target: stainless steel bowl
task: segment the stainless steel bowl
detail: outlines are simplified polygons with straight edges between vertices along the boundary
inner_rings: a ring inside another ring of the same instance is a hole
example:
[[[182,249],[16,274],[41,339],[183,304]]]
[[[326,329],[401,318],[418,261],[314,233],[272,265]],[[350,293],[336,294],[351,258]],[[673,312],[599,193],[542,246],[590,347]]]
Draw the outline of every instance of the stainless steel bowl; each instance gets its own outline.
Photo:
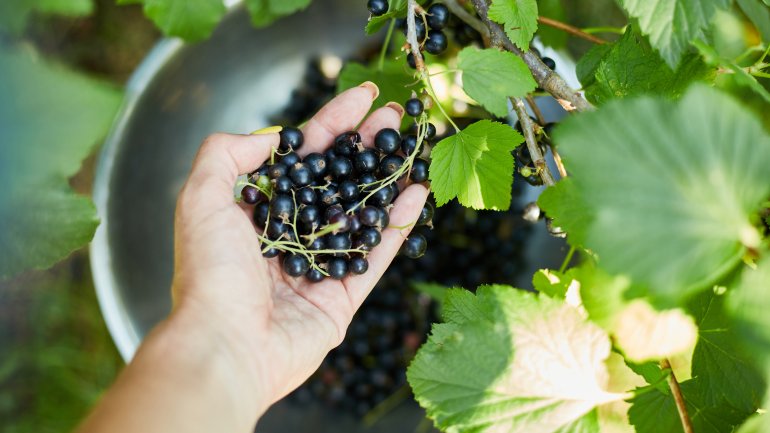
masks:
[[[282,20],[268,29],[257,30],[251,27],[247,12],[234,8],[208,41],[194,45],[186,45],[176,40],[164,40],[150,53],[129,82],[126,102],[102,151],[97,170],[94,195],[102,221],[91,246],[91,259],[98,298],[109,329],[124,360],[131,358],[144,335],[169,313],[173,257],[173,219],[176,196],[189,170],[193,156],[203,138],[214,131],[247,132],[269,124],[268,119],[287,105],[292,90],[299,85],[309,59],[325,55],[347,58],[366,44],[362,28],[366,18],[366,9],[360,0],[318,0],[306,11]],[[364,430],[355,419],[329,413],[319,407],[299,407],[278,402],[260,422],[257,432],[356,432]],[[558,263],[562,245],[539,230],[528,246],[529,265],[532,269]],[[422,420],[422,412],[412,403],[406,403],[366,432],[373,433],[412,429]],[[552,101],[544,101],[545,109],[559,116]],[[529,199],[538,193],[532,189]]]

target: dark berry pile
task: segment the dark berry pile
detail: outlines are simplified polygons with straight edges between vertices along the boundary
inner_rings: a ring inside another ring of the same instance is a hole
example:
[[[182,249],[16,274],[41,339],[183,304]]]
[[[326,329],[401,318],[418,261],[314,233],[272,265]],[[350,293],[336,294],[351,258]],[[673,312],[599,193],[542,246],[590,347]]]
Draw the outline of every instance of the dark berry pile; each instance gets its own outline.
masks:
[[[303,146],[304,138],[299,128],[285,127],[280,133],[280,145],[272,160],[252,173],[241,192],[243,202],[254,205],[254,220],[258,229],[263,255],[269,258],[281,256],[284,273],[292,277],[305,277],[312,282],[319,282],[328,277],[339,280],[350,274],[364,274],[368,269],[367,254],[382,241],[382,230],[390,226],[389,212],[399,192],[399,181],[420,183],[428,180],[428,162],[420,157],[424,143],[436,130],[427,123],[420,100],[410,99],[405,105],[409,114],[420,119],[416,132],[403,137],[396,129],[384,128],[375,135],[373,148],[364,148],[359,132],[351,131],[339,135],[326,153],[311,153],[302,158],[295,152]],[[404,241],[401,253],[408,258],[419,258],[426,252],[427,242],[423,235],[415,232]],[[424,209],[416,225],[430,225],[433,211]]]

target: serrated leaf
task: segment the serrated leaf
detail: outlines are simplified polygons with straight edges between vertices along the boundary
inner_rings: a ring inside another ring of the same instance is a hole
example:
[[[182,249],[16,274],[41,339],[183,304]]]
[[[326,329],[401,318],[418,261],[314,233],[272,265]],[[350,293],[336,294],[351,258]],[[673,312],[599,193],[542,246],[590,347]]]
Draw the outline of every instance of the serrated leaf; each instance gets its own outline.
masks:
[[[0,2],[0,30],[10,31],[13,34],[20,34],[25,28],[30,13],[35,12],[73,17],[85,16],[91,14],[93,10],[93,0],[5,0]]]
[[[375,64],[368,67],[358,63],[349,62],[345,64],[340,74],[337,85],[337,91],[341,92],[359,85],[366,81],[371,81],[377,84],[381,92],[372,105],[372,110],[379,108],[391,101],[402,103],[411,97],[414,79],[404,68],[403,61],[390,60],[385,62],[381,72]],[[404,118],[403,123],[406,124],[412,121]]]
[[[79,170],[82,159],[89,154],[107,130],[120,102],[120,93],[110,86],[12,51],[0,50],[0,69],[4,74],[0,84],[0,183],[5,186],[0,189],[0,225],[3,239],[0,243],[0,278],[11,276],[30,268],[46,268],[84,244],[92,237],[96,222],[95,210],[88,199],[76,195],[67,186],[67,179]]]
[[[677,103],[663,99],[644,98],[614,101],[598,111],[568,118],[555,133],[565,164],[572,170],[575,188],[591,216],[591,223],[577,227],[584,233],[569,233],[585,241],[585,246],[598,254],[601,267],[612,273],[629,275],[634,281],[648,287],[658,299],[674,305],[689,295],[707,287],[737,264],[747,247],[757,248],[760,242],[759,233],[752,223],[753,215],[770,192],[766,168],[770,166],[770,138],[753,114],[729,97],[715,90],[699,85],[694,87]]]
[[[729,293],[728,307],[738,331],[755,358],[762,364],[766,364],[770,358],[770,316],[768,312],[770,308],[770,264],[770,258],[765,258],[757,264],[756,269],[744,269],[736,288]]]
[[[643,34],[647,35],[651,44],[671,68],[675,69],[679,64],[682,57],[688,49],[691,41],[703,37],[703,31],[708,25],[716,11],[720,9],[725,9],[731,4],[733,0],[619,0],[620,5],[627,11],[630,16],[637,19]]]
[[[374,34],[392,19],[405,17],[407,10],[407,0],[391,0],[389,3],[389,11],[380,16],[372,17],[367,24],[365,30],[368,35]]]
[[[580,431],[596,424],[594,410],[599,405],[624,398],[622,394],[609,393],[604,390],[608,377],[605,361],[611,352],[609,338],[601,329],[585,321],[577,310],[558,301],[526,292],[498,286],[485,288],[475,297],[477,305],[472,305],[473,300],[454,291],[447,294],[447,306],[455,297],[464,296],[463,304],[471,303],[464,310],[474,312],[462,315],[463,324],[452,323],[436,325],[428,341],[419,351],[406,373],[417,399],[440,429],[455,432],[569,432]]]
[[[637,433],[679,433],[683,432],[678,412],[672,395],[655,389],[640,395],[631,400],[632,405],[629,411],[629,420],[635,428]],[[682,382],[680,385],[694,431],[700,433],[722,433],[731,431],[749,415],[727,405],[715,406],[707,406],[702,400],[702,392],[696,378]]]
[[[591,78],[582,83],[588,99],[597,104],[602,104],[612,99],[647,94],[657,94],[674,98],[679,97],[693,81],[713,81],[715,70],[707,66],[696,53],[684,55],[677,70],[672,71],[652,49],[647,41],[637,34],[630,26],[623,37],[613,44],[594,66]],[[588,62],[595,60],[589,56]]]
[[[548,216],[554,220],[554,225],[563,228],[567,233],[570,244],[577,247],[583,245],[585,241],[584,236],[588,229],[593,218],[591,208],[584,203],[579,190],[571,177],[567,177],[548,188],[540,195],[537,202],[539,206]]]
[[[567,291],[573,279],[568,277],[563,273],[548,269],[539,269],[533,276],[532,281],[534,289],[540,293],[544,294],[553,298],[564,299],[567,293]]]
[[[596,71],[603,59],[613,48],[615,44],[602,44],[600,45],[595,45],[584,54],[579,60],[576,65],[576,75],[583,88],[587,88],[596,82]]]
[[[467,127],[456,134],[441,140],[433,149],[431,155],[432,159],[429,172],[432,189],[438,207],[456,197],[462,205],[476,209],[507,210],[510,206],[511,198],[510,194],[513,177],[513,159],[511,152],[523,141],[523,137],[510,126],[487,120],[481,120]]]
[[[504,117],[509,113],[508,102],[510,97],[521,97],[534,90],[537,85],[525,63],[518,57],[512,53],[495,49],[479,49],[472,47],[467,47],[458,54],[458,69],[462,70],[463,89],[469,96],[477,101],[491,113],[498,117]]]
[[[659,360],[691,352],[697,340],[697,329],[692,318],[679,309],[657,311],[644,300],[639,299],[629,302],[618,314],[613,327],[613,333],[615,344],[629,361],[639,363],[651,360]]]
[[[198,41],[209,37],[227,10],[222,0],[144,0],[144,12],[165,34],[182,38],[189,41]]]
[[[737,331],[735,322],[730,318],[726,306],[726,296],[719,295],[711,291],[698,296],[691,301],[688,307],[697,320],[699,339],[694,351],[692,363],[692,375],[700,380],[704,403],[711,406],[719,406],[723,401],[736,408],[747,413],[754,413],[760,405],[765,389],[765,382],[762,376],[750,362],[740,344],[740,335]]]
[[[538,28],[537,17],[538,19],[538,5],[536,0],[493,0],[489,8],[488,13],[489,18],[502,25],[511,41],[524,51],[528,51],[530,42]]]
[[[704,43],[697,41],[693,43],[709,64],[720,66],[733,72],[732,77],[736,83],[753,91],[759,95],[770,104],[770,92],[758,82],[756,78],[750,74],[744,69],[732,61],[722,57],[717,53],[715,49]]]

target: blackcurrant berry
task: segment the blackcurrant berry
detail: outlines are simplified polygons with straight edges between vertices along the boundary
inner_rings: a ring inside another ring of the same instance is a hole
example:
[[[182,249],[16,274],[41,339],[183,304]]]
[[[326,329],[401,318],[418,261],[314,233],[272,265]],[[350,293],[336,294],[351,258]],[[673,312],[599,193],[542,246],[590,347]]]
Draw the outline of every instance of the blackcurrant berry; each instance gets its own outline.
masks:
[[[335,256],[341,256],[345,254],[341,251],[345,251],[351,249],[352,243],[351,238],[349,233],[332,233],[325,236],[326,245],[328,249],[339,251],[341,253],[336,253]]]
[[[268,169],[268,175],[270,179],[276,179],[279,177],[288,175],[288,167],[282,164],[273,164]]]
[[[310,228],[318,227],[321,222],[321,213],[318,207],[313,205],[303,206],[300,210],[298,215],[298,219],[305,225]]]
[[[381,240],[381,233],[377,228],[373,227],[367,227],[362,229],[358,235],[357,240],[364,245],[369,248],[373,248],[380,244]]]
[[[266,250],[262,252],[263,257],[268,258],[273,258],[278,256],[280,252],[278,249],[273,247]]]
[[[335,138],[334,147],[334,151],[337,156],[344,156],[349,157],[355,154],[357,147],[361,142],[361,137],[359,133],[355,131],[350,131],[339,135]]]
[[[389,205],[393,200],[393,190],[389,187],[382,187],[372,194],[372,195],[369,199],[371,203],[377,206],[384,207]]]
[[[366,206],[361,209],[359,214],[359,218],[362,224],[368,226],[376,226],[379,221],[379,213],[376,207],[372,206]]]
[[[334,147],[331,147],[324,152],[324,156],[325,156],[327,162],[327,166],[328,166],[328,162],[334,159],[338,156],[334,150]]]
[[[287,176],[280,176],[272,182],[274,182],[273,191],[280,194],[290,194],[293,186],[292,180]]]
[[[349,271],[348,263],[346,259],[338,257],[336,257],[329,260],[327,264],[327,271],[330,277],[337,280],[341,280],[348,275]]]
[[[354,166],[356,170],[359,174],[370,173],[374,172],[378,166],[379,160],[377,152],[373,149],[365,149],[358,153],[354,157]]]
[[[353,166],[351,160],[348,158],[343,156],[339,156],[333,160],[329,164],[329,171],[334,178],[338,180],[344,180],[349,178],[353,173]]]
[[[354,215],[350,217],[350,228],[349,232],[354,234],[359,232],[362,229],[363,225],[360,221],[360,219],[358,215]]]
[[[359,179],[359,185],[361,190],[364,191],[370,190],[375,182],[379,179],[372,173],[368,173],[363,175]],[[377,165],[380,163],[377,161]]]
[[[279,150],[284,153],[290,150],[298,150],[303,145],[304,139],[303,133],[299,129],[292,127],[284,127],[279,134],[280,138]]]
[[[261,192],[256,188],[250,185],[246,185],[241,191],[241,196],[244,203],[251,204],[255,204],[259,201]]]
[[[318,197],[314,189],[310,187],[303,187],[296,192],[296,199],[298,203],[306,205],[312,205],[316,203]]]
[[[444,52],[448,45],[448,40],[446,36],[442,31],[438,30],[433,30],[428,33],[428,38],[424,45],[424,50],[431,54],[438,55]]]
[[[390,154],[394,153],[399,149],[401,138],[399,132],[391,128],[386,128],[381,130],[376,134],[374,142],[376,148],[383,152],[385,154]]]
[[[400,146],[403,153],[408,156],[412,154],[415,150],[417,146],[418,137],[415,135],[406,135],[402,140]]]
[[[266,223],[269,216],[269,202],[261,202],[255,207],[254,218],[255,225],[260,228],[264,228]]]
[[[268,238],[272,240],[277,240],[283,237],[288,233],[289,229],[289,225],[279,220],[271,219],[268,224],[266,228],[265,233]]]
[[[299,162],[300,162],[301,158],[299,156],[296,152],[289,152],[281,157],[280,162],[280,164],[284,164],[287,168],[291,169],[292,166]]]
[[[409,52],[406,57],[407,63],[410,68],[415,69],[416,69],[416,61],[413,53],[411,52]]]
[[[410,179],[417,183],[421,183],[427,181],[429,177],[429,162],[423,159],[419,158],[415,158],[413,162],[412,169],[410,175]]]
[[[311,268],[305,275],[307,279],[311,282],[315,283],[323,281],[326,277],[321,271],[315,268]]]
[[[548,57],[543,57],[541,58],[542,62],[550,69],[554,71],[556,67],[556,63],[552,58]]]
[[[369,265],[367,259],[362,256],[356,256],[350,259],[349,264],[350,272],[354,274],[359,275],[364,274],[368,269]]]
[[[379,16],[383,15],[388,12],[389,6],[387,0],[368,0],[367,7],[370,13],[374,16]]]
[[[275,194],[271,199],[269,212],[271,217],[284,221],[289,221],[293,215],[295,209],[294,202],[292,197],[284,194]]]
[[[292,277],[298,277],[302,276],[308,272],[310,268],[310,263],[306,257],[302,255],[298,254],[289,254],[284,257],[283,264],[283,269],[286,274]]]
[[[422,209],[419,217],[416,224],[417,226],[430,225],[432,221],[434,214],[434,207],[430,203],[426,202]]]
[[[306,156],[303,161],[307,165],[311,172],[313,176],[317,179],[321,179],[326,174],[327,170],[327,164],[326,157],[319,153],[311,153]]]
[[[293,165],[289,173],[289,176],[294,184],[299,187],[305,186],[310,184],[313,180],[313,176],[311,171],[309,167],[306,163],[298,162]]]
[[[384,229],[388,227],[390,222],[389,215],[384,206],[382,207],[377,208],[377,210],[379,214],[379,220],[377,224],[377,227]]]
[[[421,19],[416,19],[415,24],[416,36],[417,42],[422,42],[425,38],[427,32],[425,24]],[[407,35],[408,31],[408,24],[404,26],[403,31],[404,35]]]
[[[418,98],[411,98],[405,102],[404,107],[407,114],[413,117],[416,117],[423,113],[424,107],[422,101]]]
[[[435,137],[437,132],[435,125],[431,123],[428,123],[426,129],[426,134],[425,136],[427,139],[431,139]]]
[[[334,183],[330,183],[323,189],[321,191],[319,199],[320,199],[320,203],[326,206],[331,206],[340,203],[340,197],[338,191],[338,185]]]
[[[436,3],[429,7],[426,13],[428,13],[427,20],[429,27],[434,30],[440,30],[446,26],[449,21],[450,15],[449,9],[445,5],[440,3]]]
[[[342,233],[350,231],[350,218],[344,211],[335,214],[329,218],[329,225],[336,227],[334,231],[336,233]]]
[[[357,183],[351,180],[345,180],[339,184],[338,191],[339,195],[342,200],[351,202],[358,198],[360,191]]]
[[[380,175],[384,178],[392,175],[398,171],[403,165],[405,161],[403,157],[398,155],[386,155],[380,162],[379,169]]]
[[[335,216],[339,214],[344,213],[344,210],[341,205],[337,204],[336,205],[330,206],[325,210],[324,217],[326,222],[329,223],[332,219]]]
[[[407,257],[414,259],[418,258],[423,256],[427,248],[427,241],[424,236],[418,233],[412,233],[404,242],[402,249],[402,253]]]
[[[308,250],[314,251],[318,251],[326,249],[326,245],[325,241],[323,237],[320,237],[315,239],[307,246]]]

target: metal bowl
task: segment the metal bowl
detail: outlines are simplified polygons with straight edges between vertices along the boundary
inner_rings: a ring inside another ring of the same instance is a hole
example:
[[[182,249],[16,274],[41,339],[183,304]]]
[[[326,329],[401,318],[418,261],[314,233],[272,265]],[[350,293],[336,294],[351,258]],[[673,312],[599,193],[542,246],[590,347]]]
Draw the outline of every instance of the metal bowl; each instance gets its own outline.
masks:
[[[270,117],[286,106],[292,91],[299,85],[309,59],[329,54],[343,59],[355,54],[365,42],[362,26],[366,19],[366,8],[357,0],[317,0],[305,11],[282,20],[268,29],[256,30],[250,24],[248,14],[241,8],[234,8],[208,41],[194,45],[186,45],[177,40],[164,40],[152,51],[137,70],[128,84],[126,102],[101,153],[95,181],[94,196],[102,221],[91,247],[91,261],[99,302],[110,332],[123,358],[129,361],[142,339],[171,310],[170,288],[173,268],[173,219],[176,197],[189,170],[194,155],[204,137],[215,131],[246,132],[268,125]],[[260,421],[257,431],[325,432],[356,432],[365,430],[354,418],[335,414],[316,406],[300,407],[279,401]],[[532,269],[558,263],[562,244],[549,238],[541,227],[528,245],[528,266]],[[366,432],[372,433],[413,429],[424,416],[414,403],[407,402]],[[546,111],[559,115],[552,102],[545,101]],[[525,199],[530,200],[538,193],[534,188]]]

